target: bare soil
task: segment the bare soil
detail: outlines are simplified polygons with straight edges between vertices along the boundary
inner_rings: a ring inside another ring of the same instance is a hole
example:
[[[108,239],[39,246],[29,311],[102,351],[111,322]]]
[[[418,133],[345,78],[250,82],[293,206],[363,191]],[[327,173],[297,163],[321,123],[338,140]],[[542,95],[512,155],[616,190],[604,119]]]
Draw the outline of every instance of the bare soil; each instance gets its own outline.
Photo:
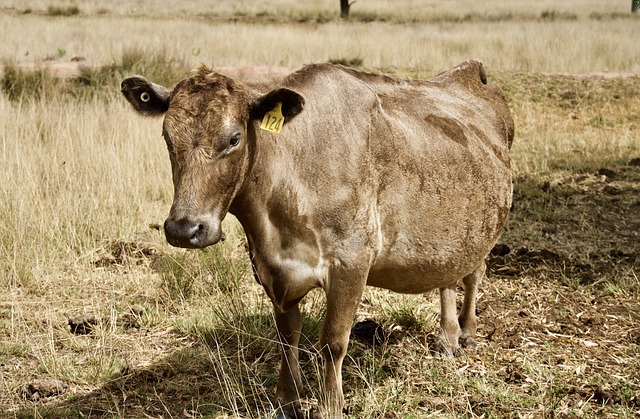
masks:
[[[44,61],[39,63],[31,62],[18,63],[17,66],[20,70],[27,71],[45,70],[50,76],[63,79],[71,78],[80,76],[82,68],[95,68],[96,66],[79,57],[70,61]],[[291,72],[290,68],[279,66],[264,66],[224,67],[216,67],[214,70],[233,78],[240,80],[266,81],[285,76]],[[0,76],[4,74],[4,66],[0,63]]]

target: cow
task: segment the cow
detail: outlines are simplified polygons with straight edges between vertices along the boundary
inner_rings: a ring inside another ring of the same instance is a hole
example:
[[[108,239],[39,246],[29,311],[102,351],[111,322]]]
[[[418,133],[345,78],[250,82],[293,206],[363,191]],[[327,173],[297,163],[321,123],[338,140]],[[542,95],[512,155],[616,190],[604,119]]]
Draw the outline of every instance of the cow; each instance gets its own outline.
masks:
[[[473,346],[477,325],[475,309],[478,285],[485,274],[485,258],[498,239],[511,206],[512,182],[509,151],[514,135],[514,124],[505,97],[498,87],[488,85],[482,62],[469,60],[429,80],[407,80],[325,63],[307,65],[276,82],[244,84],[201,65],[171,90],[137,75],[123,80],[121,91],[139,115],[164,116],[163,131],[171,162],[175,198],[163,227],[169,244],[185,248],[205,248],[223,239],[221,224],[227,213],[234,215],[244,228],[254,275],[272,302],[277,332],[282,348],[275,402],[281,417],[299,417],[302,385],[298,351],[301,329],[299,303],[311,289],[322,288],[326,294],[326,313],[319,336],[325,371],[319,413],[327,417],[341,417],[344,403],[341,372],[355,315],[366,284],[403,293],[423,293],[438,288],[441,302],[440,339],[445,352],[453,354],[462,346]],[[458,317],[455,290],[460,281],[464,286],[464,300]]]

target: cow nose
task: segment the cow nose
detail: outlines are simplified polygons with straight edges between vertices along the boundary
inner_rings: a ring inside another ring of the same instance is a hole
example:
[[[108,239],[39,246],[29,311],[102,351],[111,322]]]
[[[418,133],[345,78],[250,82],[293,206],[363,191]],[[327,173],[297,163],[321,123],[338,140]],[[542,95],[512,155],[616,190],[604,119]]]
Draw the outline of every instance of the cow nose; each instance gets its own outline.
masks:
[[[220,234],[211,234],[211,229],[206,223],[198,221],[193,221],[187,218],[183,218],[176,220],[169,218],[164,223],[165,236],[168,242],[173,246],[185,248],[201,248],[216,243],[220,238]]]

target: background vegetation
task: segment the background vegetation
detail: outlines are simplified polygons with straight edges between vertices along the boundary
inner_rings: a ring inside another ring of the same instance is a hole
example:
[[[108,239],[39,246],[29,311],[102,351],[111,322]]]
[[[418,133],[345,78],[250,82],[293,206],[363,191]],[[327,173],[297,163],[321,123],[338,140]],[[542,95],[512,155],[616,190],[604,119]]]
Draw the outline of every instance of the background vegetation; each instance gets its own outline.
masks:
[[[0,19],[0,57],[21,63],[58,57],[60,49],[64,49],[66,59],[81,55],[94,65],[104,65],[119,60],[124,52],[133,48],[145,51],[165,51],[170,58],[183,60],[190,68],[201,61],[216,66],[256,65],[260,64],[296,67],[308,62],[326,61],[331,58],[362,58],[365,66],[380,68],[408,68],[430,72],[440,71],[470,57],[481,57],[490,69],[551,72],[638,71],[637,45],[640,29],[627,1],[573,0],[562,2],[517,0],[508,2],[493,0],[480,2],[469,0],[362,0],[353,5],[349,21],[340,20],[338,0],[298,1],[293,0],[208,2],[203,0],[181,1],[177,6],[157,0],[138,2],[119,0],[108,2],[98,1],[50,2],[8,0]]]
[[[269,302],[251,277],[240,226],[230,217],[225,221],[228,241],[203,251],[184,251],[167,246],[160,228],[171,202],[170,168],[157,120],[137,118],[117,92],[121,78],[136,73],[171,86],[199,62],[227,70],[241,78],[275,76],[307,62],[336,61],[406,77],[430,77],[470,57],[484,60],[491,81],[506,90],[518,131],[512,154],[516,177],[514,209],[499,246],[489,260],[490,271],[479,302],[479,347],[453,359],[441,359],[430,352],[438,322],[438,295],[406,296],[368,289],[357,318],[373,320],[383,334],[376,346],[354,337],[345,367],[345,388],[353,418],[494,417],[634,417],[640,414],[639,350],[640,161],[639,118],[640,26],[627,1],[570,1],[360,0],[353,5],[349,21],[340,20],[338,1],[245,0],[236,2],[183,1],[177,6],[161,1],[5,1],[0,12],[0,59],[3,63],[0,99],[0,410],[6,417],[270,417],[279,356]],[[320,365],[315,345],[325,297],[316,291],[306,298],[303,361],[309,392],[305,407],[311,409],[316,400]],[[80,316],[91,333],[73,334],[68,321]],[[43,378],[61,380],[51,389],[42,385]]]

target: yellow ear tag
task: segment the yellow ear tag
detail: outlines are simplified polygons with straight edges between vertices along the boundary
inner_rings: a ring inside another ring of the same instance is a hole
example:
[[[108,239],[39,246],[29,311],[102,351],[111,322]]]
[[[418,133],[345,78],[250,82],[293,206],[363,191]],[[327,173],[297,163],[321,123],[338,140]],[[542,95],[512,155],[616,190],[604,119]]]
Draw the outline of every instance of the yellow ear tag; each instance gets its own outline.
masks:
[[[284,117],[281,110],[282,104],[281,102],[278,102],[275,108],[265,114],[265,115],[260,126],[261,129],[277,134],[281,132],[284,121]]]

